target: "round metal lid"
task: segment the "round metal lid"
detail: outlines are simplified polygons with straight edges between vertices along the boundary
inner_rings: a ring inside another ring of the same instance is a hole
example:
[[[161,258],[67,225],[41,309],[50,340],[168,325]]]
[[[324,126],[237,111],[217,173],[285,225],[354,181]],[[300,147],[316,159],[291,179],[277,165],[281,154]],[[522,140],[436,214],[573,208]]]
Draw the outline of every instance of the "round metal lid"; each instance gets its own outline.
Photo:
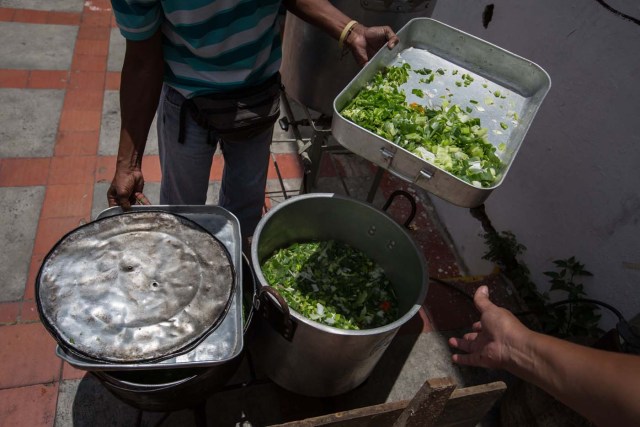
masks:
[[[127,213],[101,219],[80,227],[66,235],[49,253],[42,264],[36,283],[36,294],[39,312],[45,325],[62,346],[85,357],[111,362],[146,362],[160,360],[190,350],[223,320],[235,288],[235,274],[229,253],[223,244],[196,223],[178,215],[157,211]]]

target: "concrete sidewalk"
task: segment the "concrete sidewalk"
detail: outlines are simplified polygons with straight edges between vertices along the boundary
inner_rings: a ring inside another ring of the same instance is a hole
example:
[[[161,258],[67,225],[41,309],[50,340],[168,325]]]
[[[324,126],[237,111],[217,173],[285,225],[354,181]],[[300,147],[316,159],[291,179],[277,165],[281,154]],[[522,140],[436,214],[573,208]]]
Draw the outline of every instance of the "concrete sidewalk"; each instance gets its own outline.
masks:
[[[55,357],[55,342],[40,323],[34,299],[34,281],[43,258],[63,234],[92,219],[107,206],[105,193],[114,171],[119,129],[119,83],[125,43],[114,24],[109,0],[0,0],[0,93],[0,239],[5,248],[0,257],[0,426],[165,425],[188,426],[196,422],[192,411],[163,414],[142,413],[114,398],[94,377],[72,367]],[[246,362],[228,390],[213,397],[207,403],[208,422],[218,425],[262,425],[307,417],[362,405],[411,398],[426,379],[450,374],[462,386],[490,380],[484,370],[461,370],[452,366],[445,338],[453,332],[468,327],[478,316],[467,298],[456,292],[433,283],[422,310],[400,333],[366,385],[339,400],[308,399],[285,392],[259,374],[250,376]],[[418,211],[410,231],[426,255],[431,276],[449,279],[465,273],[434,213],[427,195],[396,179],[384,177],[373,204],[379,208],[395,189],[405,189],[417,197]],[[365,200],[376,168],[353,155],[339,154],[324,157],[317,190],[344,193],[344,182],[352,197]],[[284,199],[274,166],[277,162],[288,195],[298,194],[303,170],[290,135],[277,129],[272,148],[274,161],[269,174],[267,208]],[[160,173],[155,132],[151,132],[144,162],[145,192],[152,202],[158,202]],[[215,203],[221,175],[222,157],[216,156],[212,171],[208,203]],[[408,206],[399,201],[388,212],[402,223],[408,212]],[[467,283],[459,286],[469,294],[480,283]],[[496,281],[489,283],[499,291],[503,287]]]

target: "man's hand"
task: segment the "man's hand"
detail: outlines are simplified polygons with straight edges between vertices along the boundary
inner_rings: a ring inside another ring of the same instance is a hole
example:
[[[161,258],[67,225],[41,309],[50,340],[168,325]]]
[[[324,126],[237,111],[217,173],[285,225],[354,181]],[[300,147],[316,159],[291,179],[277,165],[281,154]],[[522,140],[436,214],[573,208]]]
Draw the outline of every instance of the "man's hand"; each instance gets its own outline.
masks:
[[[385,43],[390,50],[400,41],[392,29],[388,26],[366,27],[357,23],[345,41],[345,43],[351,51],[356,61],[360,66],[364,66],[375,54]]]
[[[144,202],[146,198],[143,193],[144,179],[141,171],[137,169],[132,170],[128,169],[119,169],[118,167],[107,193],[108,203],[110,207],[117,206],[121,206],[123,210],[127,211],[134,204],[138,201],[144,204],[149,204]]]
[[[527,328],[510,312],[493,304],[489,299],[488,288],[482,285],[476,292],[474,296],[474,302],[481,314],[481,319],[472,326],[473,332],[466,334],[461,338],[449,338],[449,346],[461,350],[469,354],[455,354],[451,357],[455,363],[495,369],[506,369],[509,365],[514,347],[519,349],[526,340],[531,331]]]
[[[300,18],[323,30],[336,40],[340,40],[343,31],[351,19],[338,9],[328,0],[283,0],[288,10]],[[357,63],[362,66],[368,62],[380,48],[386,44],[391,49],[400,41],[389,26],[367,27],[360,24],[356,24],[343,42],[352,52]]]

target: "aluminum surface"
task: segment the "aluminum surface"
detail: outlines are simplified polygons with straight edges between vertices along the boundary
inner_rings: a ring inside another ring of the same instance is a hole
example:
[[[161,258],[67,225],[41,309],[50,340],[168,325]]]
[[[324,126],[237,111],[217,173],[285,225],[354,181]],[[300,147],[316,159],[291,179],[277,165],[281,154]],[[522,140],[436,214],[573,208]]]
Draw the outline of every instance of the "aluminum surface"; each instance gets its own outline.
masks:
[[[100,361],[119,362],[150,361],[185,351],[219,323],[226,312],[234,287],[233,268],[226,248],[208,232],[188,219],[161,211],[127,213],[97,220],[76,229],[66,235],[46,257],[38,275],[38,304],[47,327],[53,330],[58,340],[69,350]]]
[[[110,371],[164,369],[188,367],[205,367],[225,364],[239,356],[243,348],[242,303],[242,278],[240,237],[240,227],[237,218],[225,209],[215,206],[132,206],[133,211],[161,210],[178,214],[195,222],[213,234],[228,250],[235,272],[235,280],[236,288],[231,300],[229,309],[221,324],[193,349],[187,353],[157,362],[149,363],[102,363],[71,353],[60,346],[56,347],[56,354],[61,358],[77,368],[90,371]],[[121,208],[110,208],[99,214],[98,218],[110,217],[122,213]]]
[[[252,263],[260,288],[269,285],[261,270],[261,264],[276,250],[297,242],[317,240],[339,240],[363,252],[383,268],[393,286],[397,297],[400,317],[395,321],[382,327],[363,330],[346,330],[332,327],[310,320],[291,309],[291,314],[297,326],[291,341],[287,340],[259,315],[255,317],[257,331],[254,335],[257,361],[272,380],[281,386],[296,393],[317,397],[337,395],[353,389],[367,378],[401,326],[411,319],[419,310],[428,290],[428,269],[423,255],[409,234],[385,213],[363,202],[330,193],[315,193],[291,198],[269,211],[261,220],[254,234],[251,251]]]
[[[392,50],[382,49],[335,99],[332,134],[341,145],[405,180],[413,183],[450,202],[463,207],[474,207],[479,205],[502,183],[551,84],[548,74],[536,64],[478,38],[429,18],[420,18],[409,21],[398,33],[401,42]],[[413,69],[425,68],[445,71],[443,75],[437,74],[431,84],[418,82],[425,77],[410,71],[410,79],[403,87],[409,103],[415,102],[434,107],[441,106],[443,95],[449,103],[472,108],[471,116],[480,118],[482,126],[489,129],[489,142],[498,148],[503,143],[506,149],[495,151],[505,165],[501,177],[493,186],[485,188],[476,187],[433,165],[391,142],[343,118],[339,113],[382,67],[408,62]],[[474,80],[469,86],[457,85],[463,74],[469,74]],[[426,98],[420,98],[410,92],[415,88],[423,90]],[[503,130],[500,123],[506,124],[508,128]],[[499,98],[494,95],[495,91],[501,92]]]

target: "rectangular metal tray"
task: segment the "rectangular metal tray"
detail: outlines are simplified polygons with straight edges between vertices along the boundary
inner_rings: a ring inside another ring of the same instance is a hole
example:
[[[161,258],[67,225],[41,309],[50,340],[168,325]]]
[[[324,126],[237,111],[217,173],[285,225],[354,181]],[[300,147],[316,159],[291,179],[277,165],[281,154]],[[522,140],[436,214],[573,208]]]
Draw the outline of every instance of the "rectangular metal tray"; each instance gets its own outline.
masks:
[[[392,50],[382,48],[334,100],[334,115],[332,123],[332,134],[341,145],[403,179],[421,187],[441,198],[462,207],[474,207],[480,205],[503,181],[543,100],[552,85],[548,74],[538,65],[490,43],[430,18],[417,18],[408,22],[398,33],[400,41]],[[491,187],[479,188],[464,181],[387,140],[345,119],[340,113],[378,71],[388,66],[398,65],[408,62],[413,70],[423,68],[444,70],[444,75],[436,74],[434,81],[428,84],[418,82],[424,76],[411,72],[409,81],[402,86],[408,102],[439,107],[444,100],[439,97],[444,95],[449,103],[472,108],[470,116],[480,118],[482,127],[489,128],[489,140],[496,148],[505,143],[505,150],[495,150],[505,165],[500,179]],[[468,86],[455,85],[466,72],[475,80]],[[424,91],[425,97],[421,98],[411,93],[415,87]],[[508,130],[502,129],[500,122],[507,124]],[[500,91],[500,97],[493,96],[496,91]],[[517,114],[518,120],[514,120],[513,112]]]
[[[231,256],[235,271],[236,287],[229,311],[220,325],[192,351],[157,363],[117,364],[101,363],[74,355],[57,346],[56,355],[76,368],[89,371],[110,371],[162,369],[196,367],[205,367],[224,363],[238,356],[243,349],[242,292],[242,259],[240,226],[236,217],[227,210],[217,206],[137,206],[132,206],[132,210],[160,210],[181,215],[197,223],[208,231],[224,244]],[[98,219],[122,213],[121,208],[116,207],[105,210],[98,215]]]

